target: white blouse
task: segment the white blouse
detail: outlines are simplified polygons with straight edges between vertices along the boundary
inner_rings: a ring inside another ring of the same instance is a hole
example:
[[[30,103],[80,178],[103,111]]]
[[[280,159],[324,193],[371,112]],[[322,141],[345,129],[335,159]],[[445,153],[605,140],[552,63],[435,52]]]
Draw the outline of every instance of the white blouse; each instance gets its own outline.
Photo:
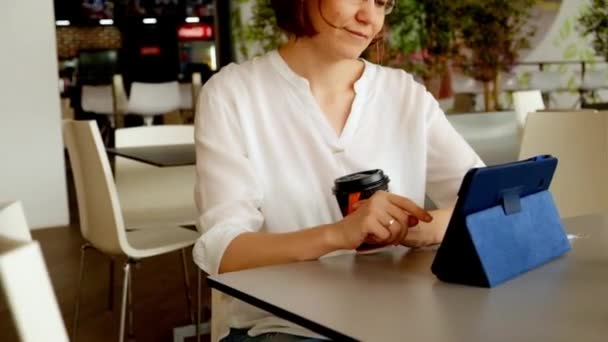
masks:
[[[195,133],[197,160],[197,181],[195,196],[200,215],[198,222],[203,232],[193,251],[195,263],[209,274],[217,274],[222,256],[229,243],[238,235],[245,232],[259,232],[284,233],[338,221],[342,216],[332,190],[334,179],[350,173],[371,169],[382,169],[390,178],[389,191],[410,198],[422,207],[426,194],[440,207],[453,205],[464,174],[472,167],[484,165],[478,156],[449,123],[433,96],[404,71],[380,66],[366,62],[363,74],[354,86],[356,95],[343,131],[339,136],[329,123],[312,94],[307,80],[294,73],[277,52],[277,50],[239,65],[232,64],[224,68],[206,83],[199,96]],[[220,337],[226,335],[230,327],[239,328],[252,327],[249,334],[256,335],[266,332],[284,332],[307,336],[318,336],[311,332],[233,299],[226,302],[226,316],[220,322]]]

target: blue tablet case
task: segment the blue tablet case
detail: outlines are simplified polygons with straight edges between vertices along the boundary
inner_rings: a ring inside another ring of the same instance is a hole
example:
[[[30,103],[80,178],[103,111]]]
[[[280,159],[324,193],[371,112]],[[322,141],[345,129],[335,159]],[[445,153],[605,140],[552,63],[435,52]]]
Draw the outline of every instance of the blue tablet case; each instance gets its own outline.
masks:
[[[432,272],[442,281],[485,287],[493,287],[541,265],[566,253],[571,247],[552,197],[548,189],[557,164],[557,159],[547,154],[522,161],[487,167],[471,169],[463,179],[457,202],[443,241],[438,250],[431,268]]]

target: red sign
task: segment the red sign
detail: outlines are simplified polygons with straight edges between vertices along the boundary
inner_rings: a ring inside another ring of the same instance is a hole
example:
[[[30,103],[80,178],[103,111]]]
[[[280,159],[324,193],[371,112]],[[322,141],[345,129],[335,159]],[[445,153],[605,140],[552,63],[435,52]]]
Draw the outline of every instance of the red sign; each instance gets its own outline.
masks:
[[[160,55],[161,51],[160,47],[156,46],[145,46],[140,48],[140,55],[145,56],[156,55]]]
[[[197,25],[189,25],[183,26],[178,29],[178,35],[179,39],[186,40],[213,39],[213,30],[211,26],[206,24],[199,24]]]

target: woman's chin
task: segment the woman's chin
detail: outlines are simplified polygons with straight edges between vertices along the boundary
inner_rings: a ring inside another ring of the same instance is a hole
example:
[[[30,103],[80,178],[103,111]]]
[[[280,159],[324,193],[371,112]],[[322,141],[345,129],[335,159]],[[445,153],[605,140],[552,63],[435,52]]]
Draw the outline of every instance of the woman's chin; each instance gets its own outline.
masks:
[[[359,47],[347,47],[340,49],[336,54],[342,59],[358,59],[362,54],[364,50],[365,49],[363,49]]]

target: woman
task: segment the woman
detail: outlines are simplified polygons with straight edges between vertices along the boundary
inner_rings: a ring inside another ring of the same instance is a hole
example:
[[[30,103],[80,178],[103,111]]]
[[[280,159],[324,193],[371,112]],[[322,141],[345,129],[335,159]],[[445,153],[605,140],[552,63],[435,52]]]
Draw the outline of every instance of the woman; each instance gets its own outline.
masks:
[[[394,0],[272,0],[279,27],[288,33],[290,40],[278,50],[239,65],[229,65],[207,82],[200,95],[196,124],[197,176],[196,199],[201,213],[199,223],[204,233],[193,250],[195,262],[206,272],[214,274],[267,265],[316,259],[334,251],[351,250],[365,242],[419,246],[440,243],[463,176],[472,167],[483,165],[479,158],[450,125],[433,97],[407,73],[369,63],[359,57],[381,32],[386,14],[393,8]],[[321,337],[307,330],[233,300],[223,307],[227,319],[220,319],[221,338],[229,334],[225,341],[263,341],[276,336],[290,340]],[[368,169],[381,169],[391,177],[389,192],[378,192],[368,200],[361,202],[355,212],[343,218],[332,191],[333,181],[340,176]],[[430,213],[422,209],[426,192],[441,209]],[[409,222],[421,223],[409,229]]]

